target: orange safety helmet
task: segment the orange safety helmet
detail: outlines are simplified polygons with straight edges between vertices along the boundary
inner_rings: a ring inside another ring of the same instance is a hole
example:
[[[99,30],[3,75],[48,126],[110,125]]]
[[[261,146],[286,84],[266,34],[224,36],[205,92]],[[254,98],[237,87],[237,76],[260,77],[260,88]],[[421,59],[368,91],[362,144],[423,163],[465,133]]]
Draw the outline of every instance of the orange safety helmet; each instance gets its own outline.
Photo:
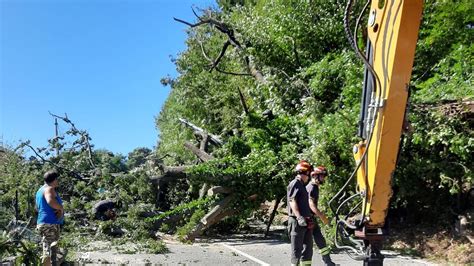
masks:
[[[300,174],[302,173],[306,173],[312,170],[313,169],[312,165],[308,162],[304,160],[302,160],[297,164],[295,169],[296,173]]]
[[[311,173],[311,177],[317,176],[318,175],[322,175],[327,176],[327,169],[323,166],[319,166],[315,168],[314,169]]]

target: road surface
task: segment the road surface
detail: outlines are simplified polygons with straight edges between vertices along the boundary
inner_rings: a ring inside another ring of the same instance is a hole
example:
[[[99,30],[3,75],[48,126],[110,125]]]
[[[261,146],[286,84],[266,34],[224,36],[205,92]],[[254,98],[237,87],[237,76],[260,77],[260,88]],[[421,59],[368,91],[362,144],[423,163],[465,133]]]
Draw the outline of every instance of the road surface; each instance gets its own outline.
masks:
[[[190,245],[172,241],[167,241],[168,252],[164,254],[121,254],[115,251],[110,251],[110,246],[105,245],[106,249],[87,252],[76,252],[75,259],[85,265],[91,265],[107,263],[115,264],[150,265],[264,265],[290,265],[289,258],[290,244],[284,241],[277,239],[248,238],[236,237],[227,239],[202,240],[198,243]],[[403,265],[421,266],[422,265],[433,265],[435,264],[419,259],[402,256],[392,252],[384,252],[385,256],[384,265],[388,266]],[[362,265],[362,262],[353,260],[345,253],[336,253],[331,255],[334,262],[339,265]],[[312,265],[322,265],[321,257],[316,250],[313,257],[313,261]]]

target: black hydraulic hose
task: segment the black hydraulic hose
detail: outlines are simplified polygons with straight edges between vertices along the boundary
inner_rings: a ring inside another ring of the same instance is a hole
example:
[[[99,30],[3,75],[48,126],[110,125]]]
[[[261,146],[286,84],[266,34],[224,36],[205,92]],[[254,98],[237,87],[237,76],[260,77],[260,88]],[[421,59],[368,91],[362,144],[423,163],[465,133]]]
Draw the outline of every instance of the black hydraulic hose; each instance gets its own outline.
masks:
[[[362,52],[359,48],[356,41],[357,41],[357,35],[350,35],[353,39],[352,38],[351,44],[356,49],[354,49],[356,53],[363,62],[365,65],[376,79],[378,87],[377,85],[374,89],[375,91],[377,88],[381,89],[381,83],[379,78],[372,66],[365,55]],[[355,30],[355,34],[357,33],[360,22],[361,19],[363,14],[367,8],[369,3],[372,1],[368,0],[361,12],[356,22]],[[346,16],[343,21],[348,24],[344,26],[346,27],[345,28],[349,26]],[[348,0],[349,3],[353,0]]]
[[[358,250],[351,246],[343,245],[339,245],[338,241],[338,237],[339,229],[338,229],[341,225],[342,221],[338,221],[336,225],[336,231],[334,241],[336,247],[340,249],[349,249],[353,251],[354,253],[359,254],[360,254]]]
[[[366,66],[376,80],[376,84],[374,84],[374,89],[378,94],[378,99],[380,99],[381,93],[381,83],[379,78],[372,66],[367,59],[362,53],[358,47],[356,41],[357,35],[352,36],[349,29],[349,18],[350,14],[354,1],[352,0],[348,0],[347,3],[344,15],[344,28],[350,43],[360,58]],[[370,146],[375,125],[375,120],[377,119],[379,110],[378,109],[378,101],[374,107],[373,117],[371,121],[371,125],[370,132],[367,143],[366,148],[357,165],[351,175],[343,186],[335,196],[328,203],[332,211],[334,212],[334,209],[331,203],[334,199],[338,197],[341,191],[345,189],[361,165],[361,163],[365,161]],[[370,0],[365,4],[365,5],[358,18],[356,24],[355,30],[355,34],[357,33],[358,27],[363,14],[367,8]],[[362,211],[362,218],[358,226],[361,226],[365,218],[366,204],[365,204]],[[367,172],[366,170],[365,183],[367,189],[368,187]],[[368,193],[366,191],[366,202],[368,198]],[[339,219],[338,215],[336,215],[337,222]],[[379,88],[377,91],[377,87]]]
[[[354,43],[356,43],[357,52],[361,57],[366,65],[374,76],[379,86],[377,91],[378,95],[379,100],[386,93],[382,93],[382,89],[380,80],[378,76],[375,71],[361,51],[357,45],[356,41],[358,28],[362,17],[371,1],[368,0],[362,10],[356,22],[354,33]],[[357,227],[361,227],[364,222],[366,214],[367,202],[369,193],[366,190],[365,195],[365,202],[363,206],[361,214],[361,218]],[[371,121],[373,125],[371,128],[370,136],[370,140],[372,139],[373,133],[375,126],[375,122],[378,117],[378,113],[379,111],[378,106],[375,106],[373,120]],[[365,177],[364,179],[366,188],[368,188],[368,169],[366,165]],[[368,151],[369,145],[366,146]],[[378,104],[376,101],[376,105]]]
[[[344,220],[347,220],[350,214],[361,205],[363,201],[361,201],[363,200],[359,201],[359,203],[355,204],[357,205],[353,207],[348,213],[345,217]]]
[[[355,40],[352,36],[349,25],[349,18],[354,1],[352,0],[348,0],[346,6],[344,14],[344,28],[346,32],[349,42],[356,52],[357,54],[367,66],[373,75],[377,77],[375,73],[365,57],[361,53],[354,41]],[[360,167],[362,162],[365,160],[370,142],[373,130],[371,130],[366,148],[364,152],[356,166],[356,167],[346,182],[336,194],[328,203],[331,210],[335,213],[334,207],[331,204],[333,200],[337,198],[346,187],[347,187],[349,183],[355,175],[357,171]],[[336,222],[340,219],[336,214]]]
[[[342,206],[346,204],[346,203],[352,199],[357,196],[359,196],[359,194],[356,194],[352,195],[343,201],[339,206],[336,211],[337,215],[339,212],[340,208],[342,208]]]
[[[344,21],[343,19],[344,25],[344,29],[348,40],[353,49],[356,50],[357,48],[355,42],[354,44],[354,39],[351,32],[349,22],[349,18],[351,14],[353,5],[354,5],[354,1],[352,0],[348,0],[344,11]]]

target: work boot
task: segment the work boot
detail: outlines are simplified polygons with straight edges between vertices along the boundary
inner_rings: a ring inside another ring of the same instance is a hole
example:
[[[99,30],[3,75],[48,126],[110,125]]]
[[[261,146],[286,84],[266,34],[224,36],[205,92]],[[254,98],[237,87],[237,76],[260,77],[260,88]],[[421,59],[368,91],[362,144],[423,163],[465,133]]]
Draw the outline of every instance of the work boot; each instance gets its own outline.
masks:
[[[330,256],[328,255],[324,255],[323,254],[322,259],[324,263],[324,265],[329,266],[336,266],[336,264],[332,261]]]

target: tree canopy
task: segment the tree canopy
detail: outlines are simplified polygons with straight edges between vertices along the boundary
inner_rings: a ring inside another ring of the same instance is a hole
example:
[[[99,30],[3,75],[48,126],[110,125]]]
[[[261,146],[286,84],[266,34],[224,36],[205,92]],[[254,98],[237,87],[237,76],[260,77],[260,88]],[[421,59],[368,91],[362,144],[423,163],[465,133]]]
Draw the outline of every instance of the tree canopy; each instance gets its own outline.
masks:
[[[364,66],[356,57],[345,37],[343,25],[343,6],[337,1],[218,1],[220,8],[196,10],[196,21],[176,21],[189,25],[187,47],[175,60],[179,77],[165,80],[164,84],[171,86],[171,93],[155,122],[160,133],[157,153],[170,155],[164,161],[169,165],[195,165],[187,170],[188,185],[189,193],[204,183],[228,187],[243,198],[257,194],[257,202],[235,201],[235,205],[244,205],[251,209],[259,202],[283,197],[287,183],[293,178],[293,168],[299,159],[305,159],[317,165],[324,165],[329,169],[330,179],[322,195],[323,204],[339,189],[354,168],[351,146],[357,142],[356,126],[359,109]],[[409,112],[410,129],[403,138],[398,166],[393,181],[396,193],[392,202],[406,207],[427,206],[426,211],[447,213],[456,195],[466,193],[472,186],[473,157],[472,104],[474,89],[472,82],[473,48],[473,18],[474,4],[470,1],[440,1],[425,2],[410,90],[411,94]],[[178,118],[184,118],[213,134],[221,136],[225,143],[222,147],[214,147],[209,151],[215,159],[207,162],[196,164],[196,157],[182,145],[186,142],[194,139],[192,131],[179,124]],[[365,43],[362,33],[360,43]]]

